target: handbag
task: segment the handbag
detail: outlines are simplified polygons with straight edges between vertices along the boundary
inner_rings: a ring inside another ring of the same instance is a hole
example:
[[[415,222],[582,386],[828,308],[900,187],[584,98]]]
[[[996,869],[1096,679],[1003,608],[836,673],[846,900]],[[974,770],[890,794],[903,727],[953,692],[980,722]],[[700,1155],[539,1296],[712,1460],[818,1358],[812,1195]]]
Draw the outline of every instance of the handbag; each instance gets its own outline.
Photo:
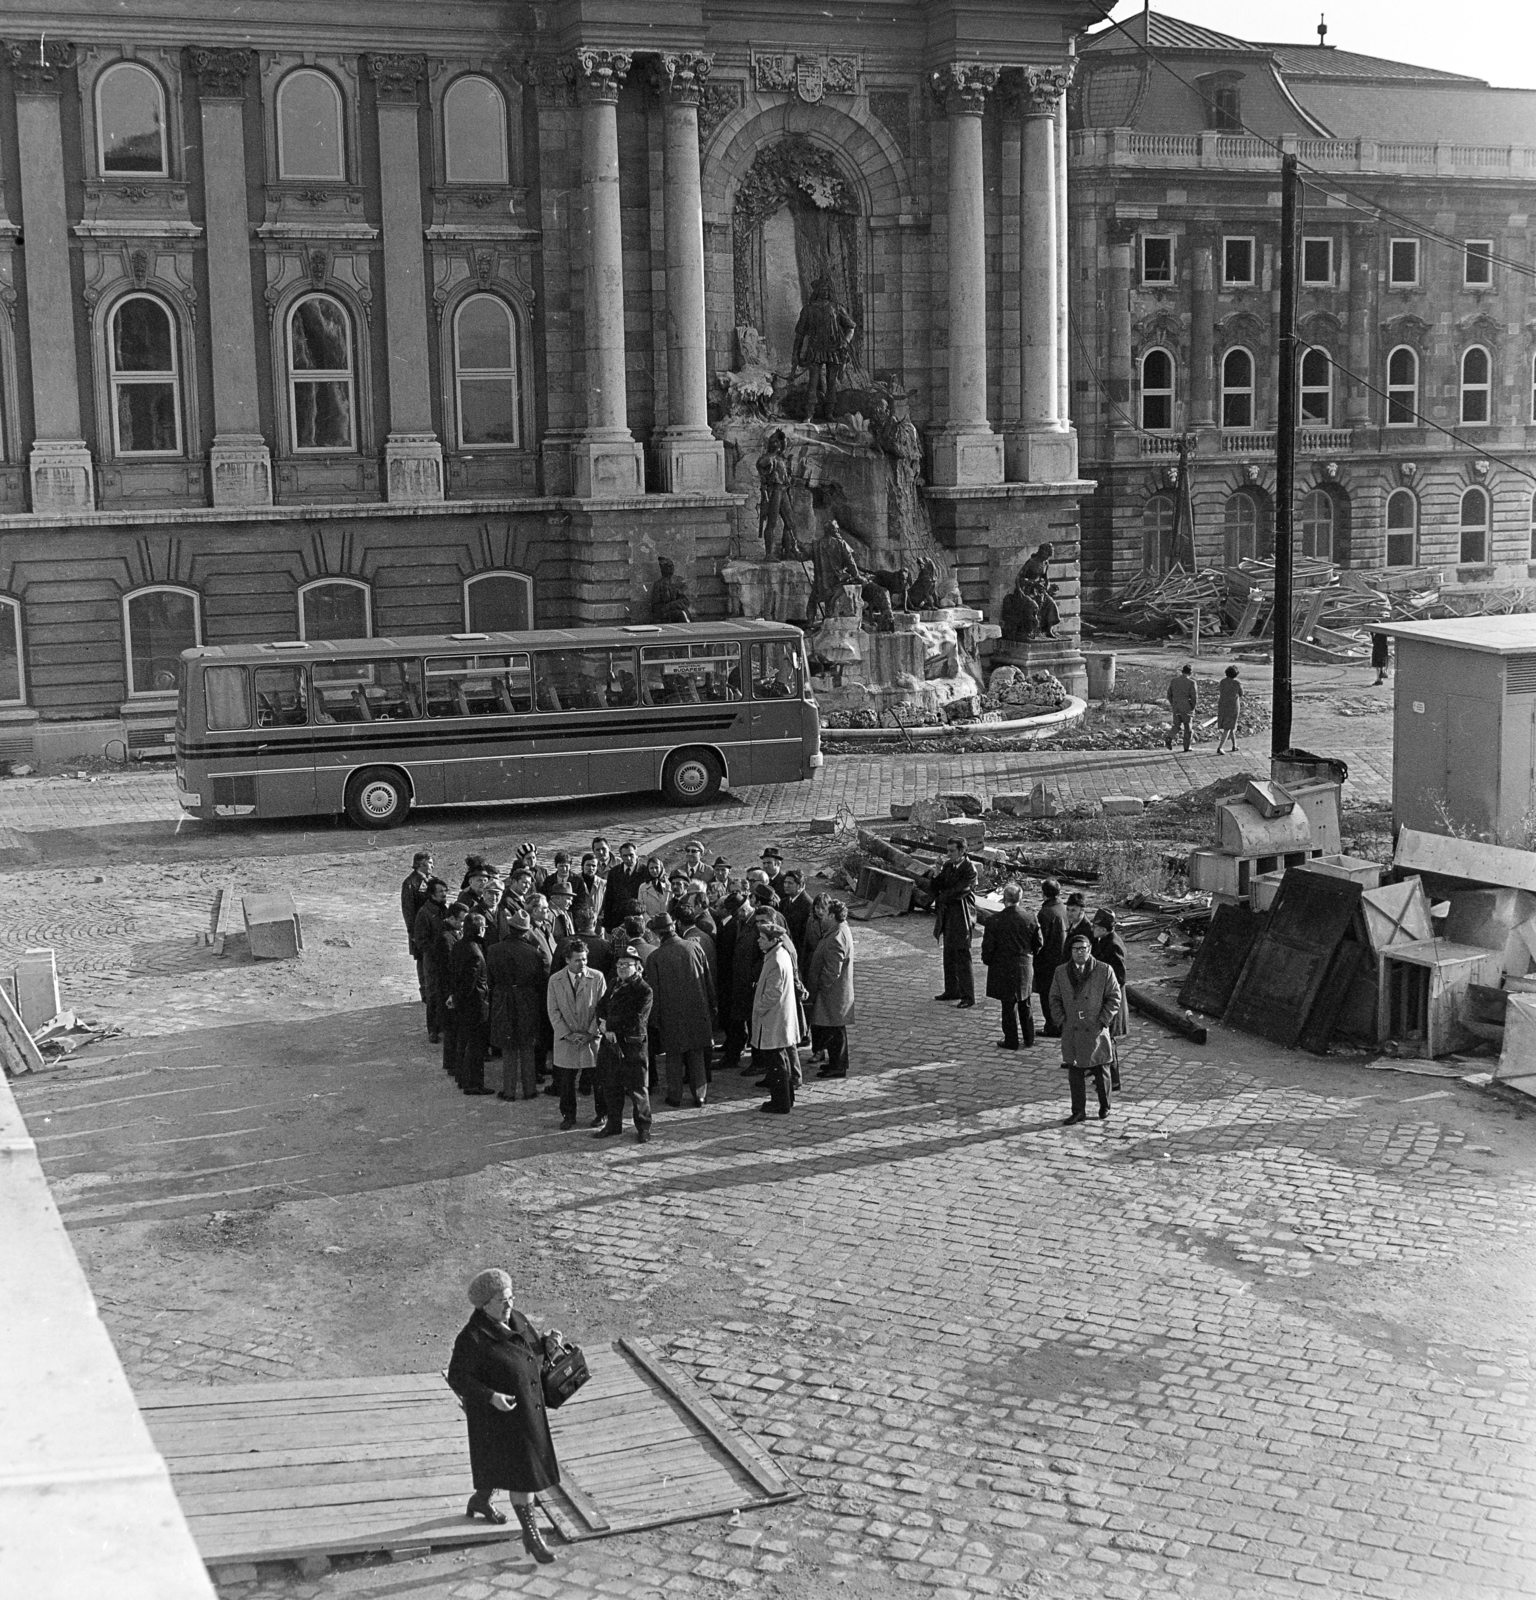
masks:
[[[575,1394],[591,1377],[584,1354],[579,1346],[559,1341],[546,1334],[544,1341],[545,1354],[541,1370],[541,1380],[546,1409],[556,1410]]]

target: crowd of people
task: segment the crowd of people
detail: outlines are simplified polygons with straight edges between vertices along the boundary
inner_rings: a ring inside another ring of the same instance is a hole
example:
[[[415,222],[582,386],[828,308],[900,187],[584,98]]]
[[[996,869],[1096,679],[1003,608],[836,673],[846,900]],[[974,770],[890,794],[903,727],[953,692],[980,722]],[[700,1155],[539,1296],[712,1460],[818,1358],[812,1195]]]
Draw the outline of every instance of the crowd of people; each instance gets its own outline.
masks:
[[[505,871],[478,855],[469,855],[458,891],[436,872],[432,853],[419,851],[401,887],[401,911],[417,972],[429,1043],[441,1045],[443,1067],[467,1096],[496,1095],[505,1100],[558,1097],[563,1131],[577,1127],[583,1097],[592,1097],[594,1137],[619,1136],[627,1113],[640,1143],[651,1138],[651,1091],[661,1090],[669,1107],[704,1106],[715,1074],[738,1067],[749,1050],[747,1069],[770,1094],[760,1110],[787,1115],[802,1083],[801,1046],[809,1041],[818,1078],[846,1078],[849,1064],[847,1033],[854,1020],[853,945],[844,901],[807,892],[803,873],[785,865],[778,847],[765,848],[759,864],[740,875],[723,857],[707,865],[702,845],[691,841],[675,865],[599,837],[577,860],[558,849],[546,865],[534,844],[524,843]]]

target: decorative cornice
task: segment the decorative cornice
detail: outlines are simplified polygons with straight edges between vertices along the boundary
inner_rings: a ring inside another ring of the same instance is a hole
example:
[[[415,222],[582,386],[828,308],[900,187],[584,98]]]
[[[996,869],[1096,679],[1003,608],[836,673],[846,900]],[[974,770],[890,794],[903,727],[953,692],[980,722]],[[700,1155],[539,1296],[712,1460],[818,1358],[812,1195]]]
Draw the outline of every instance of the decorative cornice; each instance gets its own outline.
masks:
[[[573,54],[578,88],[584,98],[592,102],[613,104],[617,102],[619,90],[631,67],[633,59],[633,52],[588,48],[582,47]]]
[[[1001,69],[995,65],[972,62],[950,62],[932,73],[931,84],[933,91],[948,115],[983,115],[987,95],[997,87]]]
[[[248,49],[216,47],[188,47],[186,57],[189,68],[197,83],[201,100],[241,100],[245,98],[247,77],[254,60],[254,52]]]
[[[1026,116],[1055,116],[1061,99],[1073,81],[1075,62],[1069,62],[1057,66],[1025,67],[1022,73],[1023,111]]]
[[[713,66],[713,55],[702,52],[682,52],[662,55],[659,59],[658,86],[666,96],[678,103],[698,106],[703,99],[706,83]]]
[[[5,47],[6,58],[10,66],[17,92],[25,94],[57,94],[62,92],[62,76],[76,64],[76,48],[73,43],[40,39],[36,45],[30,42],[12,43]]]
[[[395,54],[373,53],[365,58],[369,72],[375,81],[377,98],[381,102],[415,106],[418,99],[418,85],[426,73],[426,57],[419,54]]]

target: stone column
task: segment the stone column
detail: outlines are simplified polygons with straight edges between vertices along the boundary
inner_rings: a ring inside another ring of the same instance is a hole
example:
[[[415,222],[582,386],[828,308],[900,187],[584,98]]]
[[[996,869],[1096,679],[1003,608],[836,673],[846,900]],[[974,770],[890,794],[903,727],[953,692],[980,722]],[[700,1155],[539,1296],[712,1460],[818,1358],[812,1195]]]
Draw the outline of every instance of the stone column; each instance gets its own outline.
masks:
[[[94,462],[83,436],[78,388],[77,346],[71,281],[60,102],[66,76],[76,61],[75,45],[67,42],[44,41],[7,46],[16,98],[28,328],[35,433],[29,461],[32,511],[40,514],[94,509]]]
[[[575,52],[576,81],[581,102],[582,186],[584,241],[583,306],[587,404],[586,424],[574,447],[575,493],[582,498],[617,498],[644,493],[642,452],[627,426],[623,267],[616,107],[620,87],[633,62],[630,52],[582,48]]]
[[[1068,126],[1066,93],[1057,97],[1055,136],[1056,171],[1058,285],[1057,306],[1057,349],[1058,417],[1061,427],[1072,436],[1074,453],[1071,477],[1077,477],[1076,432],[1071,409],[1071,359],[1072,343],[1069,304],[1071,278],[1070,263],[1070,222],[1068,180]]]
[[[1193,239],[1193,276],[1189,365],[1187,380],[1189,430],[1215,426],[1214,399],[1214,332],[1216,310],[1214,243],[1204,236]]]
[[[260,430],[247,199],[244,111],[247,76],[255,56],[245,49],[193,47],[188,53],[189,66],[198,83],[200,100],[215,434],[211,450],[211,497],[214,507],[273,504],[270,452]]]
[[[1009,478],[1028,481],[1059,482],[1077,478],[1076,438],[1061,408],[1064,356],[1061,334],[1066,285],[1061,264],[1061,159],[1057,137],[1059,108],[1071,76],[1070,68],[1030,67],[1023,70],[1023,108],[1021,223],[1021,308],[1022,392],[1020,429],[1009,439]]]
[[[390,424],[385,446],[386,499],[392,503],[440,502],[444,499],[443,447],[432,427],[430,365],[427,331],[428,306],[421,189],[418,86],[427,69],[424,55],[375,53],[366,59],[375,83],[379,152],[385,324]]]
[[[941,486],[989,485],[1004,480],[1003,442],[987,421],[985,202],[981,121],[988,92],[997,86],[998,67],[956,62],[934,74],[933,84],[944,105],[948,121],[948,215],[949,361],[947,418],[933,437],[933,482]]]
[[[724,447],[708,427],[704,259],[698,109],[713,57],[699,53],[663,54],[659,84],[664,101],[665,149],[663,196],[666,272],[668,424],[656,437],[662,483],[669,493],[723,493],[725,489]]]

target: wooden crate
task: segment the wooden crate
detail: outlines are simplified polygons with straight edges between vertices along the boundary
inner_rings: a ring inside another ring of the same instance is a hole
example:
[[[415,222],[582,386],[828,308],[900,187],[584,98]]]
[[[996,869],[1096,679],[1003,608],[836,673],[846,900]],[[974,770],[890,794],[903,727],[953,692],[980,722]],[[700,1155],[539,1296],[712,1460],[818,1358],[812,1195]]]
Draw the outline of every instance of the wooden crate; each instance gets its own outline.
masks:
[[[1378,1038],[1395,1042],[1400,1054],[1426,1058],[1439,1057],[1479,1041],[1466,1022],[1471,984],[1498,985],[1502,977],[1499,952],[1432,939],[1395,944],[1378,953]]]

